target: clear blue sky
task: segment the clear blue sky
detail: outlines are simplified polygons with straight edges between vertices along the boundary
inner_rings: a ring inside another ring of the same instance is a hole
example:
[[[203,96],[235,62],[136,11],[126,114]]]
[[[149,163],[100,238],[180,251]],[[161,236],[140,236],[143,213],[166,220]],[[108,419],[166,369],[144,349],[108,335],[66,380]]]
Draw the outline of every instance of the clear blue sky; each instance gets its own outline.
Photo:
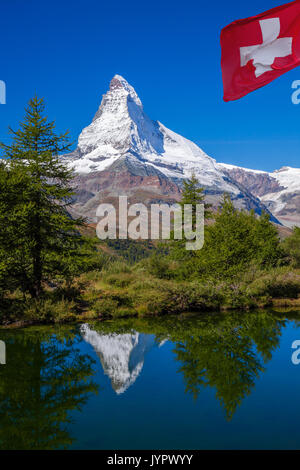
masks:
[[[234,20],[254,15],[283,3],[276,0],[229,1],[175,0],[147,1],[57,0],[8,0],[1,3],[0,35],[1,53],[0,79],[7,83],[7,105],[0,105],[0,139],[7,141],[7,125],[15,126],[22,117],[25,104],[35,93],[45,98],[49,117],[55,119],[60,130],[70,129],[72,138],[76,140],[81,129],[88,124],[95,113],[113,75],[117,73],[124,76],[135,88],[143,102],[145,111],[153,119],[157,119],[173,130],[196,142],[210,155],[220,161],[260,169],[272,170],[287,165],[300,167],[300,105],[296,106],[291,103],[291,82],[300,78],[300,68],[296,68],[267,86],[236,102],[223,103],[219,39],[221,28]]]

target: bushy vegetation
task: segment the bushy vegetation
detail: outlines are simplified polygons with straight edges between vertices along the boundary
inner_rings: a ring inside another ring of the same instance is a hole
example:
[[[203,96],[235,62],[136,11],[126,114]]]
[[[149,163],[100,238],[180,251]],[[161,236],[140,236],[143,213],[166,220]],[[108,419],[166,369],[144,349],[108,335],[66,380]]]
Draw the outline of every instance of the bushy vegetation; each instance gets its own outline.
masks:
[[[270,223],[268,214],[263,214],[258,218],[254,212],[239,211],[235,209],[229,196],[225,195],[221,207],[215,217],[215,223],[205,227],[205,247],[195,253],[187,251],[184,246],[175,244],[172,253],[174,258],[181,262],[182,277],[186,278],[187,276],[199,279],[233,279],[248,271],[251,264],[260,269],[269,269],[286,263],[285,255],[279,239],[277,229]]]
[[[244,274],[239,281],[224,280],[217,283],[210,279],[205,282],[194,281],[179,281],[175,279],[159,279],[148,272],[146,263],[141,263],[131,268],[131,272],[120,272],[112,276],[104,270],[100,274],[98,280],[88,281],[86,275],[82,275],[82,281],[85,282],[84,297],[89,306],[85,314],[88,318],[109,318],[117,316],[147,316],[173,314],[191,311],[198,312],[223,310],[228,309],[247,309],[272,305],[272,299],[280,297],[282,299],[297,299],[300,292],[300,274],[290,272],[287,267],[276,268],[270,272],[264,271],[258,271]]]
[[[300,268],[300,227],[294,227],[293,234],[284,241],[283,246],[284,249],[289,259],[289,262],[292,267],[296,268]]]

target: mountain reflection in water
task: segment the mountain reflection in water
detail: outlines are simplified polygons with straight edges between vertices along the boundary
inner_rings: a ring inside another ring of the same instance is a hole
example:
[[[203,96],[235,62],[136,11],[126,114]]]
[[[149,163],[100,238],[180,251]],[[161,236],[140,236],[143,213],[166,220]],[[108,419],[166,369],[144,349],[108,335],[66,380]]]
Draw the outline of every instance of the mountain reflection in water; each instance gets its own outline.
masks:
[[[237,441],[242,448],[258,448],[262,445],[291,447],[288,429],[300,414],[292,404],[300,389],[300,377],[291,361],[291,343],[300,337],[299,312],[279,313],[262,310],[258,312],[235,313],[135,319],[126,319],[86,324],[80,326],[34,327],[21,330],[1,330],[0,339],[6,343],[7,364],[0,366],[0,449],[127,448],[232,448]],[[300,432],[293,430],[294,446],[300,445]],[[272,420],[272,439],[268,442],[269,424]],[[109,387],[103,386],[108,377],[110,383]],[[272,375],[266,373],[273,367]],[[244,434],[239,431],[245,427]]]
[[[143,367],[146,353],[156,345],[161,345],[166,341],[172,342],[174,359],[178,364],[178,372],[183,376],[186,392],[192,394],[196,400],[203,388],[210,387],[216,390],[216,397],[225,411],[226,418],[230,420],[243,399],[250,394],[256,379],[264,370],[264,366],[272,357],[272,352],[278,347],[282,328],[286,323],[286,319],[262,311],[258,313],[214,315],[203,317],[170,318],[158,319],[147,319],[138,322],[140,332],[136,331],[137,324],[136,320],[113,321],[106,324],[101,323],[92,327],[87,324],[81,326],[82,338],[93,347],[100,360],[105,374],[110,378],[112,387],[117,394],[121,394],[134,384]]]
[[[106,335],[102,335],[93,330],[86,323],[80,328],[83,339],[93,347],[102,365],[104,373],[110,378],[112,387],[117,394],[122,394],[135,382],[143,367],[145,355],[155,344],[155,339],[153,335],[141,334],[135,331],[130,333],[120,334],[110,333]]]

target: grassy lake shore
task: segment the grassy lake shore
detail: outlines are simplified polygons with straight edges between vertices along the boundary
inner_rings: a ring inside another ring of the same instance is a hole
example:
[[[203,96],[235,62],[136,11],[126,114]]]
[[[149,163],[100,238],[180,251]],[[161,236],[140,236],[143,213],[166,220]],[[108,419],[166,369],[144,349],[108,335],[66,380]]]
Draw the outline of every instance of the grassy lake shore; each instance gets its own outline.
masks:
[[[37,300],[16,291],[7,298],[1,310],[1,328],[22,327],[34,324],[55,324],[136,317],[148,317],[180,314],[191,311],[200,314],[206,312],[258,309],[268,307],[279,309],[300,309],[300,270],[287,267],[274,268],[270,271],[253,270],[243,274],[235,281],[214,280],[200,281],[196,280],[184,281],[172,279],[172,270],[176,273],[176,263],[170,263],[168,273],[164,273],[165,279],[151,273],[151,259],[146,259],[132,265],[118,259],[101,269],[88,272],[76,278],[71,287],[64,283],[59,286],[46,287],[43,297]]]

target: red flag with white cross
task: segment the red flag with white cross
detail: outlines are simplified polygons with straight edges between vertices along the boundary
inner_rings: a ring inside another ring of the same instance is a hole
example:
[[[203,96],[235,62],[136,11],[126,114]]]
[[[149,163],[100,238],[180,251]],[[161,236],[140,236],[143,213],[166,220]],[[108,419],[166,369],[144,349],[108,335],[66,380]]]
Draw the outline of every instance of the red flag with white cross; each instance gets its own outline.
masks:
[[[221,33],[221,39],[222,57],[221,61],[224,91],[224,101],[236,100],[257,89],[267,84],[284,73],[300,65],[300,0],[277,7],[256,16],[234,22],[224,28]]]

